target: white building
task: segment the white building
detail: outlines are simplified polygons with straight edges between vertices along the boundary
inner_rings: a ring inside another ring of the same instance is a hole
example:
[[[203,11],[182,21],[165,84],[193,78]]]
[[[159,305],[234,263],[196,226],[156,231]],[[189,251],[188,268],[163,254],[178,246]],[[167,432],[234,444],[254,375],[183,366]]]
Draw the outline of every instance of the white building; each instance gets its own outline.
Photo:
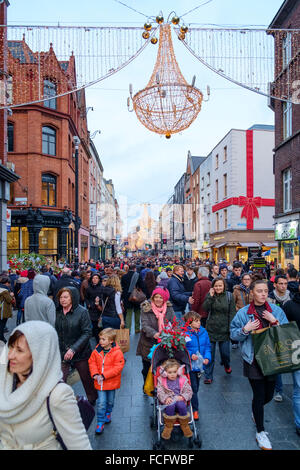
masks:
[[[202,252],[209,251],[210,256],[216,260],[225,259],[231,262],[236,258],[246,261],[251,254],[260,249],[267,250],[275,246],[273,221],[275,201],[274,196],[273,156],[274,138],[274,126],[255,125],[247,130],[232,129],[212,151],[200,167],[200,202],[203,209],[202,217],[200,211],[201,225],[203,233],[203,241]]]

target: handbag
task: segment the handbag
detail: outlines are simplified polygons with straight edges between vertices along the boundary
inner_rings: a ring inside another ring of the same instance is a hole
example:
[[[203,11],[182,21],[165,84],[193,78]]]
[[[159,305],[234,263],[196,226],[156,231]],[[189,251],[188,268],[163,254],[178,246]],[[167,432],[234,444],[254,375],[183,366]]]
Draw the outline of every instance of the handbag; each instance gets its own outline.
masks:
[[[154,387],[154,383],[152,371],[152,367],[150,367],[148,371],[144,386],[144,391],[148,396],[153,397]]]
[[[254,331],[251,335],[254,348],[254,356],[264,376],[274,375],[293,372],[300,369],[300,332],[296,322],[292,321],[292,322],[285,324]]]
[[[115,330],[116,336],[116,342],[119,346],[122,352],[124,353],[129,351],[130,349],[130,338],[129,329],[123,328],[125,329],[120,328]]]
[[[76,396],[77,403],[83,424],[84,424],[86,431],[88,430],[94,418],[95,414],[95,410],[86,397],[82,396]],[[47,404],[47,408],[49,417],[52,423],[53,429],[53,433],[56,439],[60,444],[63,450],[68,450],[61,436],[57,430],[50,408],[50,399],[51,391],[47,398],[46,402]],[[61,381],[57,383],[65,383]]]
[[[146,296],[140,288],[135,287],[130,295],[129,300],[129,301],[133,303],[140,304],[146,300]]]
[[[98,323],[98,328],[102,328],[102,317],[105,307],[107,303],[108,297],[107,297],[104,303],[102,301],[102,311],[99,318]]]

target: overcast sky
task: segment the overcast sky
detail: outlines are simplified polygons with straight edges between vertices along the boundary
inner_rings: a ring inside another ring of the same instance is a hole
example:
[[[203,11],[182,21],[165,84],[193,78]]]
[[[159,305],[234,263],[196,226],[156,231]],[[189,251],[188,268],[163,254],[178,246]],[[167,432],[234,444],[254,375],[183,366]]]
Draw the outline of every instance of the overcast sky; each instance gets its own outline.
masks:
[[[87,106],[93,106],[94,110],[88,112],[88,124],[90,132],[100,129],[102,134],[97,134],[94,140],[103,165],[105,178],[113,180],[117,196],[122,206],[123,214],[125,205],[140,204],[147,201],[154,206],[153,215],[157,214],[159,206],[167,201],[175,185],[185,170],[188,151],[197,156],[206,156],[231,128],[247,129],[254,124],[274,124],[274,115],[267,105],[267,98],[246,90],[227,81],[206,68],[176,39],[175,50],[178,63],[185,78],[189,83],[196,74],[196,86],[206,95],[207,84],[211,89],[210,101],[203,103],[202,109],[196,121],[186,130],[179,134],[174,134],[170,140],[149,131],[138,121],[135,113],[129,113],[127,109],[128,85],[132,83],[134,93],[145,87],[149,80],[155,63],[157,47],[150,44],[131,64],[113,76],[86,90]],[[156,16],[162,9],[165,19],[173,10],[180,16],[208,0],[199,0],[121,0],[139,12],[133,11],[123,6],[115,0],[53,0],[46,2],[39,0],[10,0],[8,24],[46,24],[106,26],[111,25],[143,26],[146,20],[145,15]],[[199,27],[207,24],[248,26],[252,25],[268,27],[284,0],[254,0],[250,2],[237,0],[213,0],[184,17],[185,23]],[[130,219],[137,217],[137,210],[131,207]]]

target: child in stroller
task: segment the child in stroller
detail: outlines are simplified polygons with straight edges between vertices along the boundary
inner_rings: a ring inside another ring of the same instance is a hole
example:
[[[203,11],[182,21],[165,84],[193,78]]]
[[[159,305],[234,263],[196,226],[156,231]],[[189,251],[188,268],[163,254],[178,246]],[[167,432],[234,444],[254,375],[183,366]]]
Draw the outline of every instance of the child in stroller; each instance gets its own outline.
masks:
[[[188,413],[187,406],[187,402],[191,400],[193,393],[191,386],[188,379],[184,374],[184,365],[180,365],[175,359],[167,359],[162,365],[160,369],[160,374],[157,378],[157,398],[161,405],[165,405],[163,414],[164,422],[164,428],[161,437],[166,440],[170,439],[174,425],[177,419],[179,419],[180,426],[185,437],[189,438],[193,436],[193,433],[189,425],[190,414]]]

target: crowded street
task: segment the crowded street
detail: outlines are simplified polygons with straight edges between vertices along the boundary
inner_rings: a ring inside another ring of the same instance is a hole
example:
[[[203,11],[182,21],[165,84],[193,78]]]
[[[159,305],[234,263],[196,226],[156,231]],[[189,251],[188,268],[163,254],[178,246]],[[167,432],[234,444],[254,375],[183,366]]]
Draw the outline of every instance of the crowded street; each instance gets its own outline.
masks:
[[[199,467],[206,452],[209,466],[217,451],[230,451],[228,464],[236,462],[234,451],[251,451],[253,458],[265,451],[300,451],[300,23],[300,0],[237,1],[225,0],[123,0],[72,0],[44,2],[37,0],[0,0],[0,451],[97,451],[89,454],[100,465],[122,465],[128,468],[173,464]]]

